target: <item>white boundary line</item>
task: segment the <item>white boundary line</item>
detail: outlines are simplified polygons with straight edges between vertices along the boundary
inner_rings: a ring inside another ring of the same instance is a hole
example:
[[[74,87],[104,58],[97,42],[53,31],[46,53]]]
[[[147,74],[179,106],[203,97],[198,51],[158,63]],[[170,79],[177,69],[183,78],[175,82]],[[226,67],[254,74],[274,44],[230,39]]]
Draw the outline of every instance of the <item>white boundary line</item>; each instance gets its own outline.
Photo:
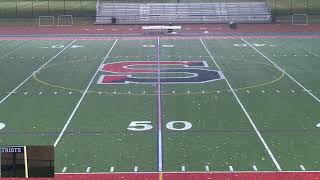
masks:
[[[45,66],[49,63],[59,55],[66,49],[76,41],[75,39],[74,41],[73,41],[68,45],[60,51],[58,53],[45,63],[39,68],[36,71],[32,72],[32,74],[28,77],[15,88],[6,96],[0,101],[0,105],[1,104],[9,97],[18,89],[25,83],[35,74],[39,71]]]
[[[262,56],[276,67],[282,72],[285,74],[293,81],[304,90],[318,102],[320,103],[320,99],[317,98],[311,91],[306,88],[294,78],[283,69],[280,67],[274,62],[261,52],[256,48],[253,46],[248,42],[242,38],[241,39],[241,40],[251,47],[253,49]]]
[[[75,114],[83,100],[90,87],[94,80],[100,69],[98,67],[95,73],[87,86],[81,97],[76,105],[74,109],[70,115],[66,123],[61,132],[56,140],[54,144],[54,148],[56,147],[60,140],[67,128],[69,124],[73,118]],[[116,39],[101,63],[99,66],[100,67],[106,60],[114,47],[118,40],[119,39]]]
[[[276,167],[278,171],[282,171],[282,170],[279,164],[275,158],[269,147],[262,136],[260,132],[251,118],[249,114],[240,100],[232,87],[229,82],[227,78],[225,76],[225,80],[230,89],[241,108],[245,114],[251,125],[258,136],[260,140],[264,146],[269,155]],[[216,65],[220,72],[221,71],[222,71],[218,64],[217,64],[215,60],[206,46],[202,40],[201,38],[200,40],[202,44],[213,61],[215,65]]]

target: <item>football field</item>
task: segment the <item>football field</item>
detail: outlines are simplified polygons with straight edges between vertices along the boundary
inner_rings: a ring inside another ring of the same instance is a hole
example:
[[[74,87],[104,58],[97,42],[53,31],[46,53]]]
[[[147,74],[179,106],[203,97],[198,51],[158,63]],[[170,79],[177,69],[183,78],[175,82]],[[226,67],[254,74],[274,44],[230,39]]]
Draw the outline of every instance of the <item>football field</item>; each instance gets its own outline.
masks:
[[[233,39],[207,39],[159,38],[155,37],[150,39],[130,40],[124,39],[104,40],[64,40],[0,41],[0,145],[53,145],[55,149],[55,173],[140,172],[241,171],[320,171],[320,165],[320,39],[287,38]]]

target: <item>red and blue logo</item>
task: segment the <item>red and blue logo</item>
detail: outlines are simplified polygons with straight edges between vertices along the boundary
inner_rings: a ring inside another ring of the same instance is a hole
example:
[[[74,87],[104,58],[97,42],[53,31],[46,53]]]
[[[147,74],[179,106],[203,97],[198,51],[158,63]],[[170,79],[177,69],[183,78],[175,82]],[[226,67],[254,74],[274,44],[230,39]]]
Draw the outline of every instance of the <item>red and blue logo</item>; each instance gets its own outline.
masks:
[[[100,71],[110,73],[110,75],[101,75],[98,81],[98,84],[128,84],[132,83],[151,84],[156,84],[158,81],[158,77],[154,75],[158,73],[158,61],[123,61],[121,62],[117,62],[104,64],[100,67]],[[224,77],[221,71],[207,69],[208,65],[206,61],[160,61],[160,71],[161,75],[165,74],[165,77],[160,76],[160,82],[163,84],[191,83],[204,83],[224,79]],[[144,74],[143,77],[136,75],[138,74]],[[183,76],[177,76],[177,74],[183,74]]]

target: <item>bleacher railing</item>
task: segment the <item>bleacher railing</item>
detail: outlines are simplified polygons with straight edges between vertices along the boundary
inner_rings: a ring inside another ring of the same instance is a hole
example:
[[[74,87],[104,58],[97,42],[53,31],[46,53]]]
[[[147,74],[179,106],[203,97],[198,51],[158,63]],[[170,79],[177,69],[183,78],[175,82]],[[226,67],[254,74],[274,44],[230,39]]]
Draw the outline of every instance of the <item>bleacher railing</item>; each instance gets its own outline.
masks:
[[[266,5],[268,9],[268,13],[269,11],[271,14],[272,6],[272,2],[271,4],[270,0],[266,0],[265,3],[266,1]]]
[[[117,16],[116,19],[116,24],[155,24],[174,23],[178,23],[176,24],[183,23],[223,23],[233,21],[233,22],[244,23],[263,23],[270,22],[271,20],[270,14],[242,14],[240,15],[195,15],[189,16],[191,15],[185,15],[155,16],[143,17],[136,15],[131,15]],[[111,20],[114,16],[97,16],[96,19],[96,24],[112,24]]]
[[[96,14],[98,14],[99,13],[100,1],[101,0],[97,0],[96,9]]]

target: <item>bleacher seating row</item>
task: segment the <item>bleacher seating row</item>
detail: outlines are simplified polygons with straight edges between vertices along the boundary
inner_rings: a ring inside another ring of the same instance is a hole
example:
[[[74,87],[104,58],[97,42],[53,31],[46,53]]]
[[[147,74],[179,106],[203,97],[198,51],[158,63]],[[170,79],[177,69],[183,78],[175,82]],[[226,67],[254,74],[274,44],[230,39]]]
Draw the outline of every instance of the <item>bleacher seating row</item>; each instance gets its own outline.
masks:
[[[96,24],[109,24],[113,23],[120,24],[152,24],[175,23],[223,23],[232,21],[240,23],[263,23],[270,22],[271,18],[271,14],[267,5],[266,2],[260,1],[255,2],[249,1],[251,2],[231,2],[209,3],[156,3],[144,4],[122,3],[114,3],[100,2],[97,12]]]

